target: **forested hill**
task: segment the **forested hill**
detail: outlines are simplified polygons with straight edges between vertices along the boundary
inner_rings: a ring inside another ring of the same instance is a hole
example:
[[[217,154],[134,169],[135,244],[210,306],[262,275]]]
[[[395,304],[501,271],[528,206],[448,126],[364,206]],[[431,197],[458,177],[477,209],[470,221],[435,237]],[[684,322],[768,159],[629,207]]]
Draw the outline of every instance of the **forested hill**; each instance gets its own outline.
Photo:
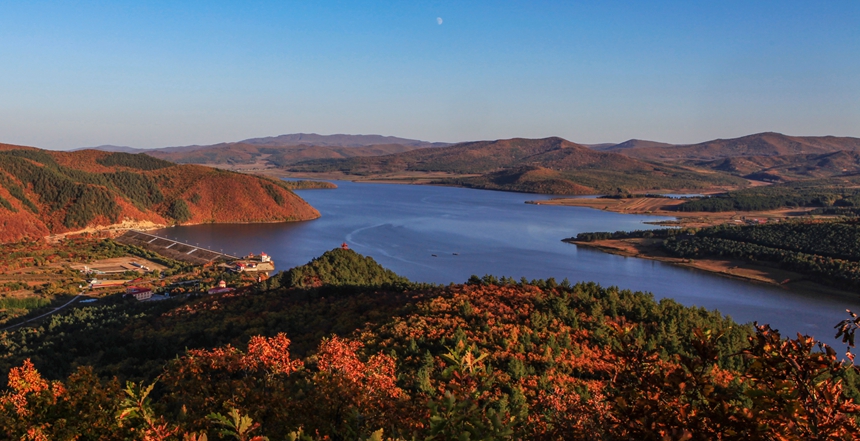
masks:
[[[690,200],[676,207],[677,211],[696,212],[716,212],[770,210],[788,207],[815,207],[830,212],[826,214],[847,214],[860,212],[860,175],[835,178],[778,184],[767,186],[753,187],[697,199]]]
[[[285,276],[229,294],[151,302],[129,302],[83,307],[56,316],[36,328],[0,333],[0,360],[10,384],[0,395],[0,432],[5,439],[68,439],[84,433],[87,439],[205,439],[247,439],[339,440],[425,439],[541,440],[718,439],[851,439],[857,432],[857,371],[829,349],[818,351],[811,336],[787,341],[767,326],[738,325],[719,313],[680,305],[666,298],[657,303],[651,295],[592,284],[473,276],[466,284],[444,286],[412,284],[349,250],[335,250]],[[113,376],[134,381],[123,388]],[[853,324],[843,328],[853,336]]]
[[[149,222],[161,225],[212,222],[263,222],[311,219],[320,216],[317,211],[279,182],[259,177],[223,171],[201,166],[179,165],[145,155],[89,150],[70,152],[52,151],[0,144],[0,242],[16,241],[25,238],[39,238],[52,234],[128,222]]]
[[[661,188],[704,188],[718,186],[743,186],[746,180],[711,172],[703,173],[690,168],[649,163],[617,153],[596,151],[587,147],[556,137],[541,139],[512,139],[463,143],[448,147],[419,149],[385,156],[306,161],[286,168],[296,172],[325,172],[338,171],[353,175],[366,176],[400,172],[442,172],[458,174],[474,174],[482,176],[437,181],[443,183],[481,188],[547,193],[556,192],[575,194],[614,191],[619,187],[629,190],[643,190]]]

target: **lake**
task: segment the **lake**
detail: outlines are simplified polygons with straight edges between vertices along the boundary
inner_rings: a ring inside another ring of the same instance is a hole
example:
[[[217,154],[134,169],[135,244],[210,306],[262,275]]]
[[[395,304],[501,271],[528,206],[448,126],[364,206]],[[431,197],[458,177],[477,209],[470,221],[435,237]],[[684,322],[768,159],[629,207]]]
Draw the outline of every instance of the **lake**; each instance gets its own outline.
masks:
[[[554,277],[559,282],[565,278],[572,282],[593,281],[602,285],[651,292],[658,298],[668,297],[686,305],[717,309],[741,322],[769,323],[788,337],[801,331],[833,344],[833,326],[847,316],[845,309],[860,310],[860,301],[837,296],[803,295],[778,287],[731,279],[655,261],[612,255],[560,242],[581,232],[650,229],[655,227],[643,222],[670,219],[663,217],[621,214],[585,208],[524,204],[528,200],[548,199],[552,196],[432,186],[339,182],[336,190],[304,190],[297,193],[320,211],[322,217],[313,221],[271,224],[213,224],[168,228],[153,233],[237,255],[265,252],[272,256],[279,271],[303,264],[344,242],[357,252],[371,257],[384,266],[414,281],[442,283],[463,283],[473,274],[533,279]]]

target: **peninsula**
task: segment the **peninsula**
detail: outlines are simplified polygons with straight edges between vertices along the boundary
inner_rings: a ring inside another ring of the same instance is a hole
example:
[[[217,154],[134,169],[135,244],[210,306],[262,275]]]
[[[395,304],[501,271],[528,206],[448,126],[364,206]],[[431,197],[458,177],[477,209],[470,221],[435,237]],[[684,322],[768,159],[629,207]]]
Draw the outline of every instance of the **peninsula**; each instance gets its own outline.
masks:
[[[180,165],[146,155],[88,150],[69,152],[44,150],[0,143],[0,243],[45,237],[70,233],[126,230],[132,228],[149,228],[179,224],[274,222],[309,220],[319,217],[319,212],[290,190],[293,188],[305,188],[303,184],[222,170],[196,165]]]

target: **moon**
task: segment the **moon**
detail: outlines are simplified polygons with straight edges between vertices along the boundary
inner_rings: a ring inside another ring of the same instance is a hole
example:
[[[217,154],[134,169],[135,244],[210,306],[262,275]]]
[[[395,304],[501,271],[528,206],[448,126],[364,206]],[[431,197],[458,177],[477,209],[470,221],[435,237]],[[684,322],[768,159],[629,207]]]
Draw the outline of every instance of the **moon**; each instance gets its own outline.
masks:
[[[436,20],[438,25],[442,25],[443,23],[443,19],[441,17],[437,17]]]

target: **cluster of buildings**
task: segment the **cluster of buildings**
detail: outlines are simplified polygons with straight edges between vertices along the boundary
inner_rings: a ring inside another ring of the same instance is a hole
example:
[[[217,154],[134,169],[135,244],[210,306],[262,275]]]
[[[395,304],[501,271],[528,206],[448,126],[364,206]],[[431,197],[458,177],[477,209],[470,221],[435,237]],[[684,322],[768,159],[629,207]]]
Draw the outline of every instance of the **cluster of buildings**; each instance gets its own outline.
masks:
[[[153,292],[151,288],[134,286],[129,286],[126,288],[126,292],[125,296],[130,296],[134,297],[138,301],[148,300],[152,298]]]
[[[262,272],[267,273],[275,270],[274,263],[268,255],[264,252],[257,256],[251,254],[242,259],[239,259],[227,264],[228,269],[237,272]]]
[[[125,297],[132,297],[139,301],[152,300],[157,300],[167,297],[160,296],[154,293],[153,289],[148,287],[134,286],[127,286],[126,289]],[[207,294],[222,294],[235,291],[235,289],[227,286],[225,281],[221,280],[216,287],[207,290]]]
[[[213,288],[212,288],[207,291],[207,294],[221,294],[228,293],[234,291],[234,288],[227,287],[225,280],[220,280],[218,286]]]
[[[251,254],[241,259],[219,265],[223,269],[239,273],[248,272],[260,274],[256,280],[261,281],[266,279],[269,273],[275,269],[274,264],[270,256],[263,252],[259,256]],[[132,297],[138,301],[157,300],[163,299],[167,296],[156,294],[152,288],[148,287],[135,285],[142,278],[132,280],[100,280],[93,279],[88,282],[91,289],[125,286],[125,292],[124,297]],[[227,287],[225,280],[220,280],[217,286],[207,290],[206,294],[222,294],[231,292],[236,289]],[[200,280],[177,282],[173,284],[179,286],[189,284],[200,285]],[[133,262],[132,263],[136,268],[148,271],[146,266]],[[84,267],[86,271],[91,271],[88,267]]]
[[[780,219],[776,218],[770,219],[772,218],[750,218],[742,217],[738,220],[733,221],[737,223],[742,223],[748,225],[759,225],[766,224],[770,222],[780,222]]]

